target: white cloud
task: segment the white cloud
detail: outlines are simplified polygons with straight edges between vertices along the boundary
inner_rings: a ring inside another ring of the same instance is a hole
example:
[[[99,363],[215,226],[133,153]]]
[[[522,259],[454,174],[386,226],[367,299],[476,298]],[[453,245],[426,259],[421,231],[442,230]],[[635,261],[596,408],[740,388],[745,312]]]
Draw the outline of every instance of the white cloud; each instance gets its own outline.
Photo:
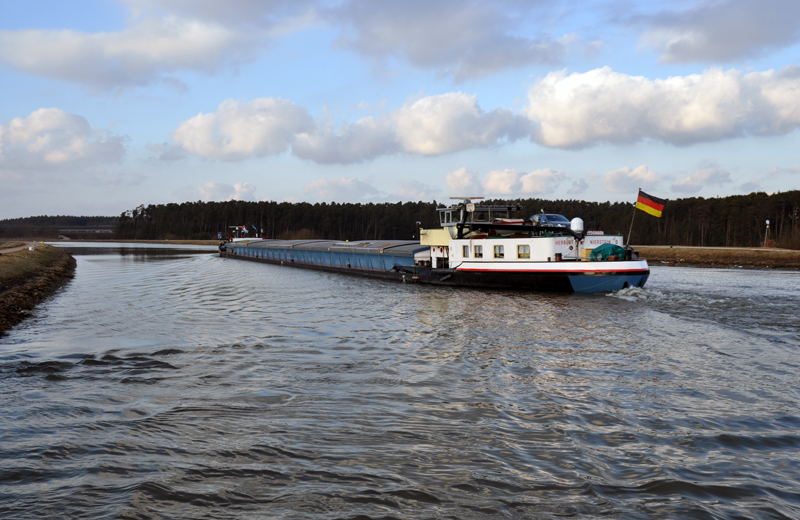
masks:
[[[557,188],[562,181],[569,179],[567,174],[547,168],[548,169],[539,169],[522,176],[520,179],[521,187],[521,193],[532,195],[538,195],[552,192]]]
[[[740,185],[737,189],[741,192],[747,193],[765,191],[765,185],[776,188],[776,191],[786,191],[786,185],[793,187],[797,184],[798,176],[800,173],[800,166],[796,167],[774,167],[770,169],[763,175],[759,177],[753,177],[748,181]]]
[[[800,167],[792,167],[788,168],[782,167],[774,167],[768,171],[765,177],[770,179],[775,177],[787,175],[792,176],[800,174]]]
[[[293,144],[293,153],[300,158],[311,160],[320,164],[347,164],[361,162],[378,156],[397,152],[398,148],[389,121],[369,117],[365,117],[348,126],[342,126],[337,133],[330,126],[318,124],[316,128],[309,132],[298,134]]]
[[[755,133],[763,134],[788,133],[797,129],[800,124],[800,66],[790,66],[782,69],[777,73],[771,71],[752,73],[745,76],[747,87],[752,90],[758,89],[761,95],[751,100],[756,109],[764,114],[763,120],[753,125]]]
[[[436,155],[474,148],[495,146],[503,137],[513,141],[527,133],[527,122],[522,118],[518,119],[510,110],[498,109],[487,113],[478,105],[476,96],[458,92],[440,95],[425,97],[415,102],[407,104],[392,113],[397,138],[405,151],[425,155]]]
[[[255,200],[253,194],[257,188],[249,183],[245,182],[246,183],[238,183],[234,185],[234,189],[233,200],[244,200],[251,201]]]
[[[589,186],[585,179],[579,179],[574,181],[573,182],[571,188],[567,192],[568,194],[573,195],[577,195],[585,193]]]
[[[124,139],[101,130],[91,127],[85,118],[56,108],[43,108],[33,112],[25,118],[14,118],[6,126],[0,125],[0,169],[10,176],[12,172],[50,171],[57,170],[74,172],[104,164],[119,162],[125,154]]]
[[[223,101],[215,113],[202,113],[181,123],[173,133],[173,140],[181,149],[201,157],[230,161],[291,151],[295,156],[321,164],[351,164],[394,153],[441,155],[465,150],[500,146],[525,136],[548,147],[579,148],[604,143],[630,144],[646,138],[681,145],[751,135],[785,134],[800,128],[800,67],[744,74],[736,70],[709,69],[700,74],[652,80],[644,77],[624,75],[606,67],[583,73],[553,72],[529,88],[529,104],[523,108],[524,117],[502,107],[486,113],[478,104],[476,95],[454,92],[413,100],[381,117],[367,116],[350,123],[343,123],[336,129],[330,119],[313,120],[306,108],[281,98],[258,98],[249,102]]]
[[[0,31],[0,61],[28,73],[75,83],[99,90],[142,86],[158,82],[186,89],[179,74],[189,71],[212,74],[253,61],[277,38],[321,23],[341,32],[338,45],[379,61],[401,57],[412,65],[452,76],[458,81],[484,76],[503,69],[557,63],[575,42],[572,34],[555,39],[549,36],[529,37],[530,30],[521,26],[532,20],[543,26],[547,23],[543,2],[535,12],[530,5],[511,0],[488,3],[475,0],[416,0],[400,3],[389,0],[345,0],[337,3],[324,0],[230,0],[226,1],[122,0],[130,11],[126,27],[117,31],[97,32],[37,29]]]
[[[205,201],[220,200],[225,200],[235,192],[233,186],[226,184],[208,182],[197,189],[200,199]]]
[[[800,41],[800,3],[782,0],[741,0],[711,1],[705,0],[688,9],[678,12],[663,12],[640,19],[649,25],[640,38],[642,43],[659,51],[661,61],[671,63],[708,62],[730,62],[737,59],[758,57],[768,51],[790,46]]]
[[[173,140],[188,152],[203,157],[224,160],[240,160],[250,156],[264,156],[285,152],[293,141],[296,134],[313,131],[315,127],[312,119],[307,110],[290,101],[279,98],[259,98],[246,103],[240,103],[234,100],[227,100],[222,102],[215,113],[199,114],[181,123],[172,134]]]
[[[672,192],[691,193],[695,193],[707,186],[719,186],[723,184],[731,182],[730,173],[722,169],[716,167],[712,167],[699,170],[681,180],[674,183],[671,187]]]
[[[398,194],[401,200],[416,201],[430,201],[435,199],[439,195],[440,191],[439,189],[416,180],[410,179],[406,179],[397,182],[398,188]]]
[[[227,0],[223,2],[215,0],[197,0],[189,2],[182,0],[123,0],[131,9],[134,16],[140,16],[145,13],[167,13],[172,16],[188,19],[194,19],[219,23],[240,28],[257,27],[273,27],[277,24],[284,24],[290,19],[299,17],[307,20],[313,13],[313,2],[293,0]]]
[[[468,149],[494,146],[506,139],[513,140],[527,134],[529,121],[523,117],[516,117],[510,110],[500,109],[487,113],[477,104],[476,96],[458,93],[426,97],[395,110],[387,118],[365,117],[335,130],[328,120],[314,121],[306,109],[290,101],[278,98],[260,98],[244,103],[233,100],[222,101],[216,112],[198,115],[183,122],[172,132],[173,140],[184,150],[201,157],[236,161],[252,156],[263,156],[281,153],[291,148],[295,156],[322,164],[349,164],[400,152],[425,155],[437,155]]]
[[[159,79],[164,80],[177,71],[188,70],[203,70],[210,73],[222,63],[235,61],[239,56],[236,49],[244,43],[242,35],[216,24],[187,20],[149,18],[140,20],[132,26],[119,32],[99,33],[85,33],[69,30],[38,30],[0,31],[0,60],[28,73],[83,84],[100,90],[123,86],[142,86]]]
[[[328,179],[318,179],[308,184],[304,188],[305,193],[318,201],[357,202],[361,202],[380,195],[380,191],[368,183],[353,178],[332,178]]]
[[[771,71],[742,74],[736,70],[709,69],[700,74],[652,80],[639,76],[628,76],[605,67],[582,73],[552,72],[529,88],[529,105],[523,110],[536,126],[532,139],[550,147],[579,148],[602,142],[630,143],[649,138],[680,145],[740,136],[746,133],[771,134],[791,132],[800,126],[800,74],[796,68],[787,68],[777,73]]]
[[[754,178],[750,181],[746,182],[739,186],[739,190],[745,193],[749,193],[762,191],[762,187],[759,179]]]
[[[462,197],[476,196],[483,192],[476,172],[469,170],[465,167],[463,167],[447,174],[445,181],[450,191],[451,196],[464,196]]]
[[[521,190],[520,176],[524,173],[515,169],[492,170],[487,174],[482,183],[484,193],[494,195],[499,195],[519,193]]]
[[[602,178],[604,186],[608,191],[619,193],[630,193],[635,192],[637,188],[646,189],[652,189],[659,181],[657,173],[648,169],[646,165],[641,165],[636,168],[626,167],[615,170],[609,172]]]
[[[561,182],[569,177],[564,173],[547,168],[537,170],[527,173],[513,169],[495,170],[488,173],[482,184],[485,193],[491,195],[538,195],[551,192],[556,189]]]
[[[520,21],[529,15],[533,4],[508,1],[482,2],[477,0],[438,0],[434,2],[423,0],[400,2],[389,0],[352,0],[327,11],[330,21],[346,29],[338,44],[378,60],[400,56],[416,67],[438,70],[448,74],[458,81],[484,76],[503,69],[559,62],[566,51],[566,46],[571,40],[560,41],[547,38],[536,39],[514,34]]]
[[[145,146],[147,150],[157,155],[158,160],[170,162],[179,160],[185,158],[186,156],[185,152],[179,147],[166,143],[153,143],[148,141]]]
[[[251,201],[255,200],[253,195],[257,188],[249,183],[238,183],[232,186],[228,184],[209,182],[196,189],[202,201],[238,200]]]
[[[130,10],[127,27],[117,31],[91,33],[72,30],[0,30],[0,61],[28,73],[84,85],[94,90],[117,89],[142,86],[158,81],[183,90],[187,86],[177,77],[180,72],[192,71],[210,74],[251,61],[276,37],[301,29],[317,22],[314,7],[307,2],[246,0],[208,1],[187,2],[178,0],[122,0]]]

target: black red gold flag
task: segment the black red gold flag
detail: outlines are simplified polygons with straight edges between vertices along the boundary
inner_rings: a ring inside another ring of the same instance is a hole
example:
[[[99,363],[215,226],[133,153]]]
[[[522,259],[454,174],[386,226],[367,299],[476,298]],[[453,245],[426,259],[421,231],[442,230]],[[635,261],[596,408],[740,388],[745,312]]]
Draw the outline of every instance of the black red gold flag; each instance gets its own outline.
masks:
[[[646,212],[656,217],[661,217],[666,201],[648,194],[640,190],[636,204],[636,208]]]

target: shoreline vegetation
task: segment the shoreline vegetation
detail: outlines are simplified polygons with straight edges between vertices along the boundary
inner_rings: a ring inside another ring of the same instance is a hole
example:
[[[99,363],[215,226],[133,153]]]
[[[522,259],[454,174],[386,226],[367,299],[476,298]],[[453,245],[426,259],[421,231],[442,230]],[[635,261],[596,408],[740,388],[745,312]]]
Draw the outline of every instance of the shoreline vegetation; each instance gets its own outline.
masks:
[[[633,246],[639,253],[640,257],[648,261],[650,267],[662,265],[673,266],[724,268],[773,269],[779,270],[783,269],[796,270],[800,269],[800,251],[788,249],[768,248],[736,248],[681,246]]]
[[[231,200],[222,202],[193,202],[141,205],[118,216],[38,216],[0,220],[0,237],[36,237],[81,239],[202,240],[229,235],[232,228],[246,226],[250,232],[276,239],[322,239],[333,240],[356,239],[379,240],[413,239],[417,234],[417,225],[427,229],[439,227],[436,209],[454,202],[450,200],[439,202],[321,203]],[[524,218],[542,212],[582,218],[586,230],[630,236],[630,243],[645,246],[659,245],[746,248],[764,246],[800,250],[800,190],[768,194],[764,192],[713,198],[692,197],[667,201],[660,219],[636,210],[632,202],[598,202],[579,200],[511,199],[486,199],[481,203],[504,206],[517,203],[523,208],[519,216]]]
[[[64,249],[37,242],[22,240],[13,240],[0,243],[0,336],[29,316],[34,307],[53,294],[73,276],[76,264],[74,258]],[[652,266],[730,268],[790,270],[800,270],[800,251],[774,248],[740,248],[677,246],[632,246]],[[202,245],[217,245],[219,240],[85,240],[85,242],[112,242],[146,244]],[[83,239],[68,242],[84,242]],[[32,245],[33,251],[27,249]]]
[[[40,243],[13,241],[9,242],[0,242],[0,335],[28,317],[35,306],[57,291],[61,287],[73,276],[76,264],[74,258],[63,249]],[[34,247],[33,251],[28,250],[30,246]]]
[[[230,227],[246,225],[248,230],[277,239],[316,238],[332,240],[355,239],[388,240],[413,238],[416,234],[416,221],[424,228],[439,228],[437,208],[449,205],[452,201],[377,203],[293,203],[268,201],[189,202],[177,204],[139,206],[120,215],[115,228],[115,238],[144,239],[200,239],[229,234]],[[526,218],[541,212],[561,214],[569,218],[579,216],[584,222],[584,229],[628,236],[631,244],[751,248],[765,245],[800,250],[800,190],[769,194],[763,192],[708,199],[696,197],[667,201],[661,218],[656,218],[634,209],[634,203],[533,199],[484,199],[481,204],[505,206],[516,203],[522,207],[519,217]]]

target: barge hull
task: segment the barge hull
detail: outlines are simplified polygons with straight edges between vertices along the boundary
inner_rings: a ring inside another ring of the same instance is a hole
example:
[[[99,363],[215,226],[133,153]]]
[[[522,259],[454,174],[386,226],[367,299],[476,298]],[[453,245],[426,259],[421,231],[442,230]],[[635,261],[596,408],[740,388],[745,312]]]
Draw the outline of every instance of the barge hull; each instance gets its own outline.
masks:
[[[444,286],[454,286],[483,288],[527,290],[549,292],[605,292],[632,287],[643,287],[649,275],[649,269],[630,270],[584,271],[567,270],[563,271],[475,271],[451,269],[437,269],[399,265],[390,270],[343,267],[297,261],[293,259],[285,260],[266,258],[221,251],[220,257],[246,260],[256,262],[318,270],[329,272],[399,281],[409,283],[421,283]]]

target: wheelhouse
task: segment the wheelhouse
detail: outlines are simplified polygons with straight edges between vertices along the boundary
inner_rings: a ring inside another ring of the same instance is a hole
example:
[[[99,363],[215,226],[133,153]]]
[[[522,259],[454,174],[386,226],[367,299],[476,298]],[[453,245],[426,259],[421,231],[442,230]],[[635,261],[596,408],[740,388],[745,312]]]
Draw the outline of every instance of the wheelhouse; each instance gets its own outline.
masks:
[[[520,213],[522,209],[522,205],[499,206],[501,205],[477,205],[473,203],[466,203],[437,209],[440,225],[444,227],[454,226],[460,223],[475,223],[480,222],[485,223],[511,221],[524,221],[520,217]]]

